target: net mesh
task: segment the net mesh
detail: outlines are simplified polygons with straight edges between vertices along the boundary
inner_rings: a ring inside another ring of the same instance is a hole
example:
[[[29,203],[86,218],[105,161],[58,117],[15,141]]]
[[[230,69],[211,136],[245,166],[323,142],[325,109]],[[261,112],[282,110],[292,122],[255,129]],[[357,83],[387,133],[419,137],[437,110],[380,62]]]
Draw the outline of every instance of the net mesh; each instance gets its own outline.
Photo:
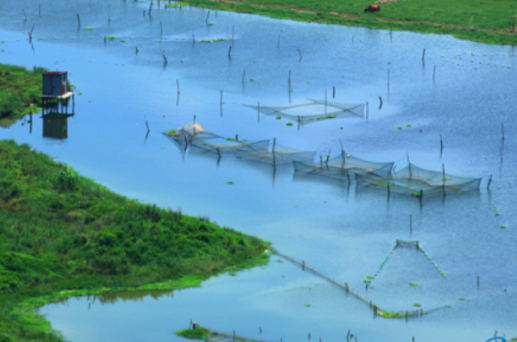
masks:
[[[409,241],[397,240],[394,246],[390,252],[386,257],[377,270],[373,276],[369,276],[364,281],[368,287],[377,276],[382,270],[389,259],[395,251],[397,249],[402,247],[411,248],[416,248],[416,250],[422,252],[427,259],[432,263],[435,269],[445,278],[447,278],[447,274],[442,271],[437,264],[434,263],[429,255],[424,251],[422,247],[419,243],[419,241]]]
[[[331,159],[324,160],[321,157],[319,163],[312,162],[303,162],[295,161],[294,163],[295,171],[312,175],[316,175],[328,177],[335,179],[342,180],[346,179],[350,182],[350,177],[355,175],[357,173],[363,174],[376,172],[380,174],[388,174],[393,168],[394,162],[373,162],[364,160],[347,154],[343,151],[341,154]]]
[[[388,189],[395,192],[409,194],[417,197],[431,194],[460,193],[479,189],[481,178],[474,178],[460,177],[442,172],[423,169],[411,163],[409,165],[395,174],[388,173],[384,174],[376,172],[370,173],[356,173],[356,181],[358,185],[378,187]]]
[[[323,100],[308,99],[309,103],[286,106],[264,106],[244,105],[257,110],[265,116],[275,116],[287,119],[305,124],[306,123],[316,122],[320,120],[339,118],[364,118],[364,104],[343,104],[335,102],[327,102]],[[323,113],[322,110],[321,106],[324,106]]]

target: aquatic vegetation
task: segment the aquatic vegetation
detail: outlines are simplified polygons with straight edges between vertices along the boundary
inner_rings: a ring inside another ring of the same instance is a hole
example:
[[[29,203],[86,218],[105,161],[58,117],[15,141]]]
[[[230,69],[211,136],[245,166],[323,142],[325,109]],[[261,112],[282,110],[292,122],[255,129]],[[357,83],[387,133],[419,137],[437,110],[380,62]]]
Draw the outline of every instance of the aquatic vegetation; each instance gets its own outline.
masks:
[[[105,39],[108,40],[115,40],[116,38],[116,36],[106,36]]]
[[[229,141],[236,141],[236,139],[231,137],[227,137],[226,140]]]
[[[464,301],[464,297],[459,297],[461,298],[457,298],[459,299],[457,300]]]
[[[287,122],[286,124],[287,126],[291,126],[294,124],[291,122]]]
[[[282,119],[281,116],[277,116],[275,117],[277,120],[281,120]]]
[[[410,282],[409,285],[414,287],[418,286],[418,284],[414,282]]]
[[[311,307],[311,304],[308,303],[304,305],[307,307]]]
[[[206,329],[202,328],[198,328],[196,329],[187,329],[176,331],[176,335],[186,338],[200,340],[205,340],[211,337],[212,335]]]
[[[221,38],[215,38],[217,39],[207,40],[201,40],[198,42],[205,43],[209,43],[218,42],[227,41],[227,39]]]
[[[171,136],[175,136],[177,133],[178,132],[174,129],[164,132],[165,134]]]
[[[506,225],[500,225],[499,227],[503,229],[507,228],[506,227]]]
[[[453,307],[451,305],[447,304],[446,303],[445,307],[449,308]]]
[[[401,130],[403,128],[401,126],[397,126],[397,129]]]
[[[280,263],[284,263],[285,262],[281,259],[277,259],[276,262]]]
[[[230,184],[234,184],[234,182],[232,181],[228,181],[225,183],[232,185]]]
[[[338,116],[335,115],[328,115],[321,117],[317,117],[316,120],[334,119]]]
[[[388,319],[391,318],[401,318],[414,316],[412,312],[407,312],[407,313],[403,311],[395,312],[384,312],[379,310],[377,313],[378,315]]]
[[[417,303],[414,303],[413,306],[417,307],[421,307],[421,304]]]
[[[85,30],[93,30],[93,28],[91,27],[86,27]]]
[[[256,80],[252,78],[249,79],[250,82],[254,82]]]
[[[212,22],[207,25],[209,26],[214,26],[214,22],[213,24]]]

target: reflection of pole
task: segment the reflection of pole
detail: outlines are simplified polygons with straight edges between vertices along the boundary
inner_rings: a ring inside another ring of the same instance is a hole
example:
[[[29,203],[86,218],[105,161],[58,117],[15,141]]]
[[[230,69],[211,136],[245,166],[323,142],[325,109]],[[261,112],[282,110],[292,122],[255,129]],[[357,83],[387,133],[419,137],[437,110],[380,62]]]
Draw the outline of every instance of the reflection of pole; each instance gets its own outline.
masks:
[[[276,136],[273,141],[273,145],[272,149],[273,155],[273,164],[276,169],[276,163],[275,150],[276,140]]]

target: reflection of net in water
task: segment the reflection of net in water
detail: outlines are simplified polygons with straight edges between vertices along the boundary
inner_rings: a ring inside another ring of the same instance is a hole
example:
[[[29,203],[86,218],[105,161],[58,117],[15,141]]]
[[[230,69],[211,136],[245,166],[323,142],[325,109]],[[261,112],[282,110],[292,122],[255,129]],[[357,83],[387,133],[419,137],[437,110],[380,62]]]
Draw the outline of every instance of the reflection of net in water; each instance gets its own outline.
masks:
[[[397,173],[384,175],[375,173],[360,174],[356,174],[357,185],[380,187],[396,192],[409,194],[417,197],[430,194],[447,193],[460,193],[479,189],[481,178],[470,178],[451,175],[444,172],[440,172],[424,169],[410,163],[409,165]]]
[[[350,177],[352,177],[357,173],[372,173],[387,174],[391,172],[394,164],[393,162],[373,162],[354,157],[343,152],[340,155],[328,160],[324,160],[321,158],[319,162],[303,162],[295,161],[294,166],[296,171],[312,175],[318,175],[328,177],[335,179],[350,181]]]
[[[397,248],[403,247],[416,248],[416,250],[422,252],[426,258],[430,261],[440,274],[445,278],[447,278],[447,274],[442,271],[441,270],[438,265],[433,262],[429,255],[425,252],[421,246],[418,241],[408,241],[396,240],[396,243],[390,252],[381,264],[376,272],[373,276],[368,276],[368,278],[364,280],[364,283],[369,284],[373,281],[382,270],[389,259]]]
[[[271,116],[280,117],[302,123],[316,122],[320,120],[340,118],[350,118],[354,117],[359,118],[364,118],[364,104],[342,104],[334,102],[328,102],[320,100],[309,99],[309,103],[287,106],[263,106],[245,105],[248,107],[256,109],[266,116]]]

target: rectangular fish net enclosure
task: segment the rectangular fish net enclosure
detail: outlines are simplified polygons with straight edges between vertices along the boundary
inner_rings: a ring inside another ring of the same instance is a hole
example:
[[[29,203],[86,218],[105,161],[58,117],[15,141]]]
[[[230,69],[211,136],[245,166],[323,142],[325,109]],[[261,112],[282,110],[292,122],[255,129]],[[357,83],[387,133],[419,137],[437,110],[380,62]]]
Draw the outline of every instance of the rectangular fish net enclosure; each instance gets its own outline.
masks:
[[[371,173],[386,174],[390,173],[393,168],[394,162],[377,162],[367,161],[350,155],[342,151],[341,154],[330,159],[324,159],[321,157],[319,162],[312,162],[294,161],[295,171],[311,175],[317,175],[340,180],[346,180],[350,181],[356,174]]]
[[[294,121],[303,124],[315,122],[326,119],[345,118],[364,118],[364,104],[345,104],[334,102],[329,102],[322,100],[312,99],[308,99],[308,103],[286,106],[276,106],[244,105],[254,109],[266,116],[271,116],[278,117]]]
[[[245,160],[258,162],[272,165],[275,167],[280,165],[291,164],[295,161],[304,162],[312,162],[316,154],[314,151],[309,151],[299,150],[280,145],[276,143],[276,138],[274,138],[273,143],[260,149],[238,154],[237,157]]]
[[[402,193],[419,197],[426,195],[451,193],[451,194],[477,190],[479,189],[481,178],[475,178],[463,177],[447,174],[444,170],[440,171],[436,171],[425,169],[410,163],[405,168],[394,174],[370,173],[356,173],[356,181],[358,186],[367,186],[381,188],[398,193]]]

